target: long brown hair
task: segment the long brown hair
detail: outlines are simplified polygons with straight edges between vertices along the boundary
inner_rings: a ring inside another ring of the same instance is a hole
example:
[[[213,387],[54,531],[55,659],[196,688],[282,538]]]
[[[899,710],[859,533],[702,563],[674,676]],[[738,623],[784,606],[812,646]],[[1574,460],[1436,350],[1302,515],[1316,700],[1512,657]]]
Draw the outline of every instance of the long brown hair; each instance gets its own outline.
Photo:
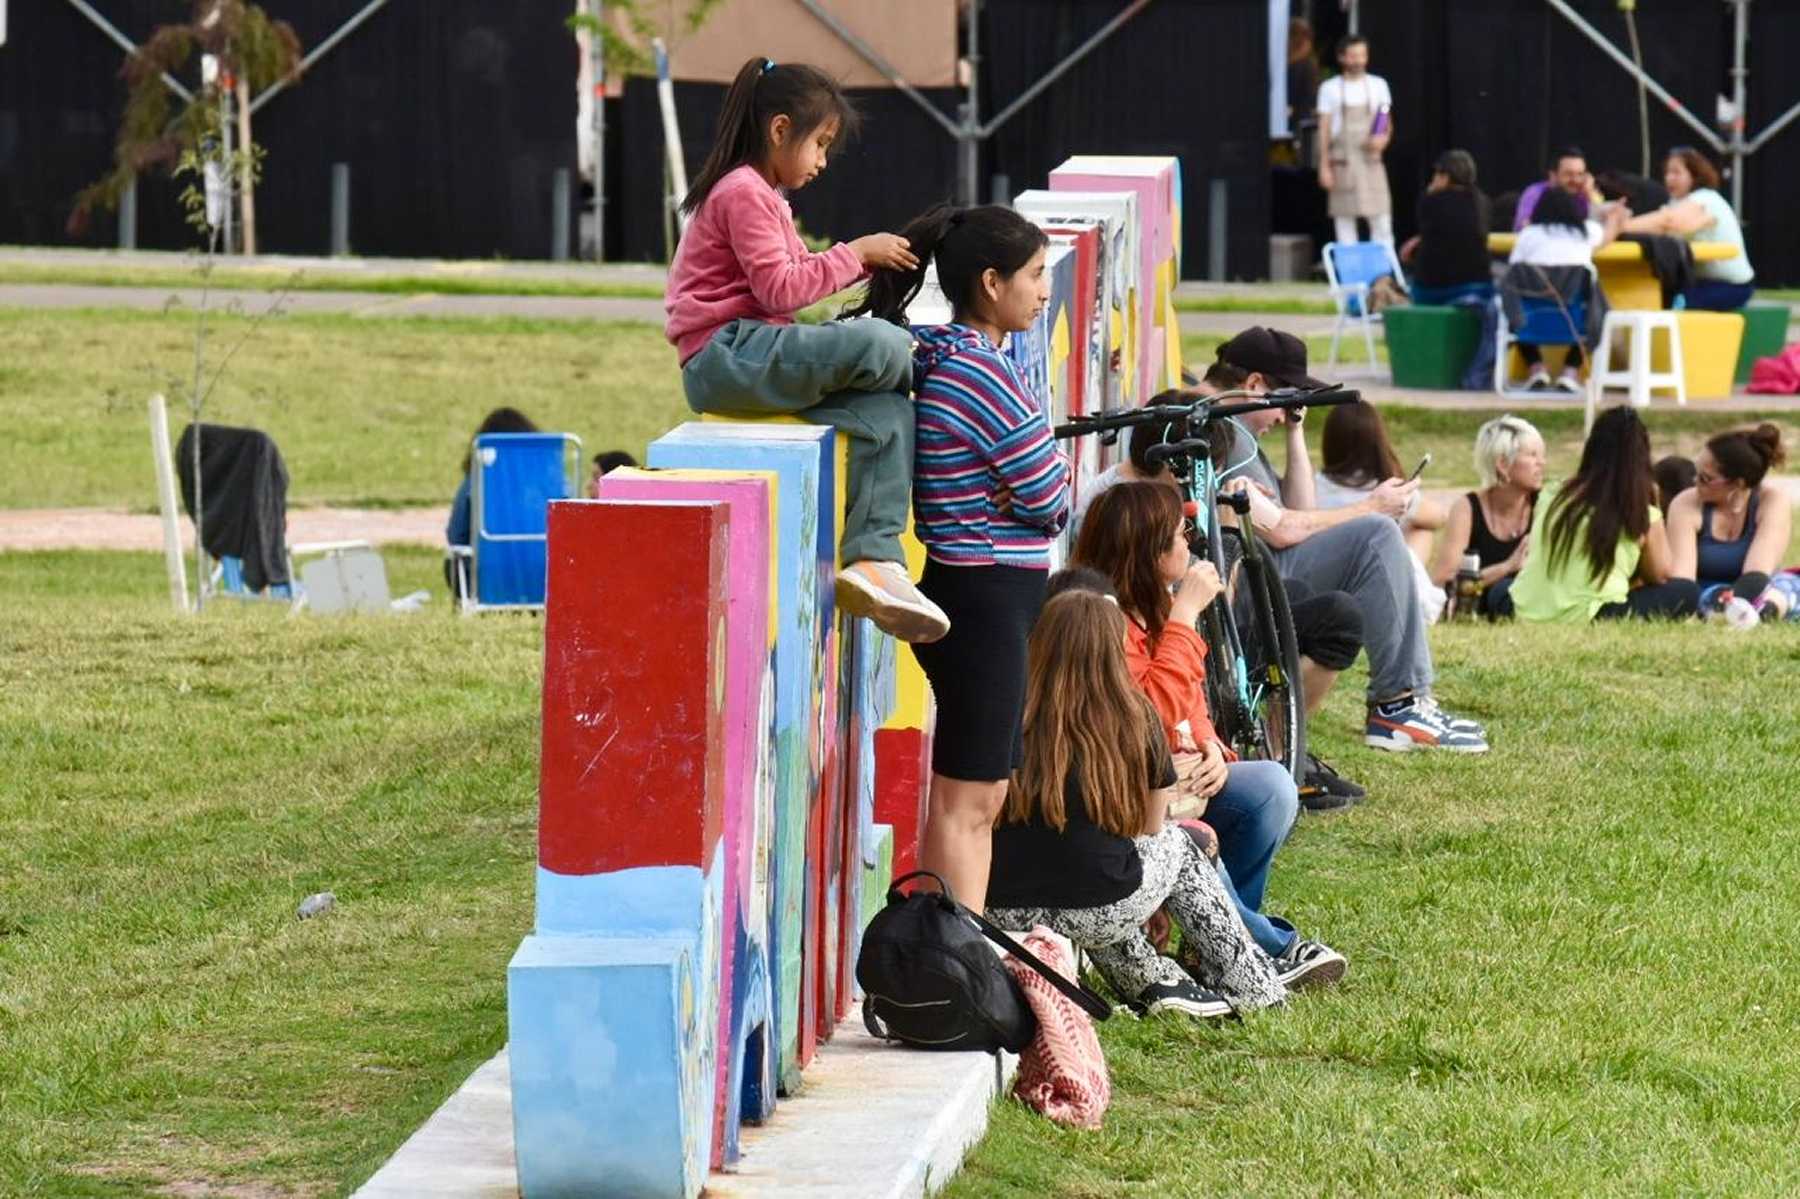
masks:
[[[1716,166],[1704,155],[1692,146],[1683,145],[1672,147],[1665,158],[1665,168],[1668,159],[1680,159],[1693,181],[1693,189],[1707,188],[1717,190],[1721,184],[1721,176]]]
[[[1135,836],[1143,829],[1151,760],[1166,753],[1158,717],[1129,674],[1124,651],[1124,619],[1117,606],[1099,593],[1071,589],[1046,602],[1030,636],[1024,718],[1025,763],[1014,773],[1001,819],[1003,823],[1026,823],[1037,819],[1060,832],[1066,825],[1065,786],[1074,773],[1089,820],[1114,836]]]
[[[1402,475],[1401,464],[1393,448],[1379,411],[1367,401],[1358,400],[1332,408],[1324,425],[1321,447],[1322,472],[1333,480],[1346,486],[1355,487],[1376,483]]]
[[[1172,598],[1157,566],[1183,524],[1180,498],[1170,486],[1152,482],[1125,482],[1112,486],[1095,499],[1084,518],[1071,561],[1099,571],[1111,579],[1121,608],[1144,624],[1152,645],[1159,638],[1172,606]]]
[[[1649,530],[1649,508],[1654,496],[1648,428],[1631,407],[1617,406],[1600,413],[1586,442],[1578,470],[1559,490],[1545,518],[1550,550],[1547,564],[1553,574],[1569,560],[1584,520],[1586,525],[1584,549],[1592,581],[1599,584],[1612,569],[1621,535],[1640,541]]]

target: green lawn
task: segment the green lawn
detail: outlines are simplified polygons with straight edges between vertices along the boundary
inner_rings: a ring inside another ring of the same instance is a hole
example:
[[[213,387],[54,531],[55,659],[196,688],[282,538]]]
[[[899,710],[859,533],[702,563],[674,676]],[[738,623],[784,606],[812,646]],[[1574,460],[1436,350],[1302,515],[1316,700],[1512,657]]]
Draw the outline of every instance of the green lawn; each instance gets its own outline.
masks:
[[[277,440],[291,475],[290,504],[448,504],[469,439],[485,412],[502,403],[518,407],[544,427],[579,434],[590,453],[621,447],[641,456],[645,443],[685,418],[677,361],[658,328],[648,324],[500,319],[381,319],[306,314],[264,321],[230,364],[207,406],[208,421],[261,427]],[[194,315],[188,313],[0,310],[0,422],[14,438],[14,469],[0,473],[0,507],[117,506],[150,509],[155,500],[144,403],[153,391],[169,395],[172,438],[187,424],[184,396],[192,377]],[[251,317],[226,315],[214,326],[215,362],[241,339]]]
[[[531,920],[541,625],[534,617],[452,618],[440,592],[426,612],[388,618],[287,618],[280,609],[220,603],[198,620],[168,615],[156,557],[134,553],[0,554],[0,679],[0,763],[0,1105],[0,1194],[11,1196],[133,1196],[151,1193],[264,1196],[343,1194],[367,1176],[505,1036],[504,964]],[[439,569],[435,553],[387,551],[396,591],[431,585]],[[336,892],[337,910],[307,923],[295,920],[296,904],[323,889]]]
[[[264,291],[282,286],[294,291],[414,295],[494,295],[662,299],[662,285],[596,277],[591,280],[502,273],[485,269],[485,263],[449,263],[430,273],[328,269],[308,271],[277,263],[253,267],[216,267],[211,274],[210,287],[228,291]],[[196,268],[169,266],[122,266],[112,263],[56,263],[0,262],[0,285],[64,285],[188,289],[200,286]]]
[[[952,1196],[1391,1193],[1784,1193],[1800,1086],[1785,1049],[1800,1003],[1784,979],[1800,881],[1792,757],[1800,694],[1766,682],[1800,670],[1800,632],[1791,627],[1744,635],[1694,628],[1441,628],[1433,632],[1444,701],[1487,722],[1496,747],[1485,759],[1384,756],[1357,743],[1361,672],[1345,678],[1313,736],[1320,750],[1374,793],[1350,813],[1303,820],[1274,872],[1271,906],[1342,948],[1354,963],[1345,985],[1235,1026],[1117,1020],[1103,1029],[1117,1092],[1104,1132],[1067,1133],[1006,1102]],[[301,617],[222,603],[197,620],[168,616],[154,554],[0,554],[0,670],[11,685],[0,692],[0,1057],[0,1194],[17,1195],[343,1194],[368,1175],[504,1036],[504,964],[530,923],[541,624],[532,617],[451,618],[444,607],[390,619]],[[396,591],[435,584],[435,554],[388,551]],[[338,910],[304,924],[292,912],[307,893],[336,892]]]
[[[949,1196],[1091,1199],[1180,1195],[1790,1195],[1800,1081],[1788,1051],[1800,1004],[1786,977],[1800,890],[1800,861],[1786,848],[1800,832],[1794,761],[1800,698],[1766,681],[1800,672],[1800,632],[1792,626],[1735,637],[1719,627],[1458,628],[1433,631],[1443,700],[1486,721],[1496,748],[1486,757],[1384,756],[1352,742],[1361,684],[1347,677],[1313,735],[1319,751],[1371,787],[1372,799],[1346,814],[1303,818],[1273,873],[1268,905],[1345,951],[1353,964],[1344,985],[1232,1026],[1120,1019],[1103,1026],[1115,1098],[1102,1132],[1068,1132],[1007,1101]]]

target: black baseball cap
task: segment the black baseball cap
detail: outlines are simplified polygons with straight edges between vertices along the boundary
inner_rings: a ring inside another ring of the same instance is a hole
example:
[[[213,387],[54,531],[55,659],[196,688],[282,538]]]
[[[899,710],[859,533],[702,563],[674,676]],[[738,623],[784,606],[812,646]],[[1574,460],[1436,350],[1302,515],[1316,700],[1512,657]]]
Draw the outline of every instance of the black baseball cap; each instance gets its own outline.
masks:
[[[1219,347],[1217,354],[1218,360],[1247,371],[1259,373],[1278,384],[1309,390],[1324,388],[1328,385],[1307,374],[1307,350],[1304,342],[1294,335],[1260,326],[1254,326],[1245,330]]]

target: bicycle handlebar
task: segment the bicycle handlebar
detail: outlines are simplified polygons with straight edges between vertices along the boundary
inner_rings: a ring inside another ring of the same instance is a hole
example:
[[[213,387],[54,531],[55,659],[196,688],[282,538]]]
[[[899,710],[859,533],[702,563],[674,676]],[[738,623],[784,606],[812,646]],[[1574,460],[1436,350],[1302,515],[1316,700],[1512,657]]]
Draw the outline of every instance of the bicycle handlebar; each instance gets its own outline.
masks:
[[[1065,439],[1162,421],[1193,420],[1197,417],[1202,424],[1261,410],[1288,410],[1313,406],[1328,406],[1349,403],[1360,399],[1360,391],[1334,386],[1314,390],[1286,387],[1265,393],[1254,393],[1242,390],[1225,391],[1204,397],[1195,397],[1191,403],[1146,405],[1138,408],[1109,410],[1089,416],[1077,417],[1053,429],[1054,438]],[[1221,404],[1220,400],[1243,400],[1239,403]]]

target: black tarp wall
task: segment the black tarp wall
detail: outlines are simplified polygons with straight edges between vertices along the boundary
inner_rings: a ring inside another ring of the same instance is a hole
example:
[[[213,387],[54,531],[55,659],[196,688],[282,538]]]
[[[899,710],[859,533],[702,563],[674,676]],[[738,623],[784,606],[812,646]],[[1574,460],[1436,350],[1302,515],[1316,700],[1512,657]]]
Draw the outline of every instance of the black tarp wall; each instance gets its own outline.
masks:
[[[351,243],[356,252],[394,256],[545,258],[550,254],[552,176],[559,166],[576,172],[576,46],[564,23],[570,6],[560,0],[430,0],[394,0],[323,58],[304,80],[273,99],[255,116],[254,137],[268,152],[257,202],[259,250],[317,254],[329,249],[330,165],[341,160],[351,167]],[[124,97],[120,50],[70,6],[57,0],[12,5],[7,44],[0,48],[0,243],[70,244],[64,226],[76,192],[107,170]],[[177,249],[195,243],[178,210],[178,186],[159,175],[139,180],[139,246]],[[304,48],[315,47],[362,7],[364,0],[313,0],[269,7],[296,27]],[[141,41],[159,23],[184,16],[186,0],[111,0],[96,6],[129,37]],[[116,245],[116,224],[103,216],[80,244]]]

